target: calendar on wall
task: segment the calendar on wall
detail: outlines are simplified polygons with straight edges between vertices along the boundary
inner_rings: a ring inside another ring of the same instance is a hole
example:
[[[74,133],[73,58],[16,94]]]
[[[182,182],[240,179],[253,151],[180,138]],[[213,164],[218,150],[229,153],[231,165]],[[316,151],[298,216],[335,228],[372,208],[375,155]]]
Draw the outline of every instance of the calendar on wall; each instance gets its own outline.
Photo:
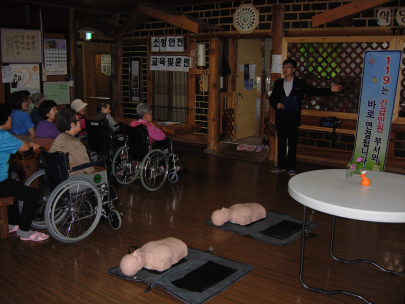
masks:
[[[1,28],[1,41],[2,63],[38,63],[42,62],[41,57],[41,32],[38,30],[12,29]]]
[[[64,39],[44,39],[44,56],[46,72],[46,75],[67,75],[67,61],[66,40]]]

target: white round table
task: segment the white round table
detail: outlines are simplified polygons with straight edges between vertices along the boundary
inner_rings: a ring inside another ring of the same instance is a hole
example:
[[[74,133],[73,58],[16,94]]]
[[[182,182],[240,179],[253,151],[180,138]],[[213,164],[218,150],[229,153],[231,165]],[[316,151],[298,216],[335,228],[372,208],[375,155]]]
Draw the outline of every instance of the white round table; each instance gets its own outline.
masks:
[[[350,178],[346,178],[346,170],[342,169],[329,169],[323,170],[311,171],[299,174],[290,179],[288,186],[288,191],[291,197],[304,206],[302,225],[302,233],[300,267],[300,280],[302,285],[306,288],[313,291],[329,295],[340,293],[356,297],[368,303],[372,303],[360,295],[342,290],[336,290],[328,291],[306,285],[303,280],[303,270],[304,260],[306,225],[306,207],[332,215],[332,227],[330,253],[333,259],[342,263],[351,264],[362,262],[374,265],[381,270],[387,272],[394,274],[403,274],[405,271],[399,272],[392,271],[384,268],[371,261],[359,259],[360,260],[349,261],[337,258],[333,253],[333,245],[335,225],[335,216],[358,220],[387,223],[405,223],[405,176],[403,175],[373,171],[367,171],[367,177],[371,182],[370,186],[361,186],[361,177],[354,175]]]
[[[324,170],[311,171],[299,174],[290,179],[288,186],[288,191],[291,197],[301,204],[321,212],[337,216],[351,219],[378,222],[405,223],[405,176],[391,173],[372,171],[367,172],[367,177],[371,182],[370,186],[361,186],[361,177],[355,175],[346,179],[346,170],[342,169],[330,169]]]

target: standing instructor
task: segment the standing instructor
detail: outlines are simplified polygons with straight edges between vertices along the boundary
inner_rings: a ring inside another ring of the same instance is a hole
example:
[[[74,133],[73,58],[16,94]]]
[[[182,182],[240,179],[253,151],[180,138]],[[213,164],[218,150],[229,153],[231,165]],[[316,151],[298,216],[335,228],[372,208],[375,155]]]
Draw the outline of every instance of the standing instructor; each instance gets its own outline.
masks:
[[[289,175],[295,175],[296,157],[296,151],[298,135],[298,129],[301,123],[301,106],[305,94],[316,96],[320,96],[333,95],[334,92],[338,92],[342,89],[341,85],[334,84],[331,88],[315,88],[307,84],[305,80],[294,77],[294,73],[297,67],[297,62],[292,59],[288,59],[283,62],[283,70],[284,78],[275,81],[273,91],[270,97],[270,104],[276,111],[275,123],[277,132],[278,158],[278,166],[271,171],[274,173],[279,173],[288,170]],[[286,145],[288,139],[288,155],[286,155]]]

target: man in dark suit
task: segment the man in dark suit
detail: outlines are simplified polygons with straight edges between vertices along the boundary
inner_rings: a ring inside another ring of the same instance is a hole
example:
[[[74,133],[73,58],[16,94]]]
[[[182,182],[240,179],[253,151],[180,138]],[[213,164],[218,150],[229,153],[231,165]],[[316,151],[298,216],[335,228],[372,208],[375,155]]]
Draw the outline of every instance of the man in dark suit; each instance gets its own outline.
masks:
[[[295,175],[296,155],[296,150],[298,135],[298,128],[301,123],[301,106],[305,94],[316,96],[334,95],[332,93],[341,91],[342,87],[335,84],[330,88],[315,88],[307,84],[305,80],[294,77],[294,73],[297,67],[297,62],[292,59],[288,59],[283,62],[283,73],[285,78],[275,81],[273,90],[270,99],[270,104],[276,111],[276,116],[275,121],[277,133],[278,155],[278,166],[271,170],[274,174],[288,170],[289,175]],[[288,138],[288,154],[286,157],[286,146]]]

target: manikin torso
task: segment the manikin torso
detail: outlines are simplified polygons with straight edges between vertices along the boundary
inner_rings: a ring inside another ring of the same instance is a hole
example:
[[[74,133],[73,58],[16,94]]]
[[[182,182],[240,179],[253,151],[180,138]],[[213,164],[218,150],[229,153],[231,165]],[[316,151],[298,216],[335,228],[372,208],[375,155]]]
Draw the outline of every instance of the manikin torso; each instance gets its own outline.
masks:
[[[188,252],[186,244],[178,239],[170,237],[161,240],[148,242],[140,248],[135,251],[131,254],[128,254],[121,259],[120,267],[123,274],[129,276],[134,276],[138,271],[144,267],[151,270],[163,271],[169,268],[174,264],[178,262],[189,253]]]
[[[229,208],[223,208],[219,210],[214,211],[212,215],[211,219],[214,225],[218,226],[222,226],[225,222],[229,221],[236,224],[243,225],[247,225],[253,222],[257,221],[266,217],[266,211],[264,207],[259,204],[255,203],[248,203],[244,204],[237,204],[233,205]]]

